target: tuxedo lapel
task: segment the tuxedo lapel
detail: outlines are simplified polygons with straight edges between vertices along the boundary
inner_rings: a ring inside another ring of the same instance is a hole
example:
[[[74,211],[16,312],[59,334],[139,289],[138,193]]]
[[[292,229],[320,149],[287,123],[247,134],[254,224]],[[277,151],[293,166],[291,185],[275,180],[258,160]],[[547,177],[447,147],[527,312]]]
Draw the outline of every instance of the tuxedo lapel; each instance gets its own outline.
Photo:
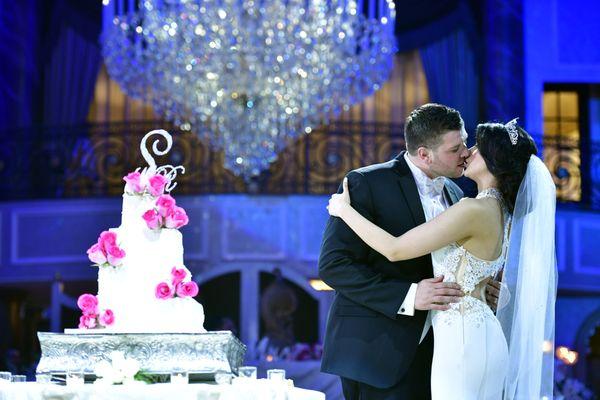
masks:
[[[425,223],[425,217],[421,201],[414,178],[404,158],[404,151],[394,159],[394,170],[398,176],[398,184],[411,213],[415,226]]]

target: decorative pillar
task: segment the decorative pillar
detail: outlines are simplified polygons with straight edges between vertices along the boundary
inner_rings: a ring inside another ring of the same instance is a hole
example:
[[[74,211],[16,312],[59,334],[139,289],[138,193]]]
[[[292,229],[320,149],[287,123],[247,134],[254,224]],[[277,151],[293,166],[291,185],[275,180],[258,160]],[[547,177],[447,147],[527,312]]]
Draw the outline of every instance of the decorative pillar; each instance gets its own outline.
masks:
[[[247,350],[246,357],[252,356],[255,352],[255,347],[258,342],[260,317],[259,313],[260,307],[260,272],[258,268],[250,266],[241,271],[240,288],[240,304],[239,308],[240,312],[240,337],[243,343],[247,345]]]

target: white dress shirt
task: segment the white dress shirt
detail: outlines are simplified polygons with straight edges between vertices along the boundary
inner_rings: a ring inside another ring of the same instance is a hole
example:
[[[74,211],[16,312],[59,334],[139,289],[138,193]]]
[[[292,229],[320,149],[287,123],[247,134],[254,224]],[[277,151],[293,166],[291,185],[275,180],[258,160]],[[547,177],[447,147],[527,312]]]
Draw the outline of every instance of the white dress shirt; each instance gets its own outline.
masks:
[[[431,179],[409,159],[408,153],[404,153],[404,157],[416,183],[426,221],[431,220],[444,211],[449,207],[448,202],[443,194],[443,190],[446,178],[442,177]],[[402,304],[399,309],[398,314],[410,316],[414,316],[415,309],[414,306],[418,283],[413,283],[410,288]],[[445,251],[441,249],[432,252],[432,264],[437,265],[443,262]],[[427,318],[420,340],[421,342],[431,326],[431,320],[429,312]]]

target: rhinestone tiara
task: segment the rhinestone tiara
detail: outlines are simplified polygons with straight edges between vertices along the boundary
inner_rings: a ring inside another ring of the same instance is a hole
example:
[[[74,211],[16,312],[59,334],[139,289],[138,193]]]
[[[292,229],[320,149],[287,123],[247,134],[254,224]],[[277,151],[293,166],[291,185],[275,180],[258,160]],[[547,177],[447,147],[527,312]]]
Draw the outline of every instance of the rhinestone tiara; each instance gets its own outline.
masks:
[[[512,144],[512,145],[516,145],[518,140],[518,134],[517,123],[518,117],[510,121],[504,125],[508,132],[510,140]]]

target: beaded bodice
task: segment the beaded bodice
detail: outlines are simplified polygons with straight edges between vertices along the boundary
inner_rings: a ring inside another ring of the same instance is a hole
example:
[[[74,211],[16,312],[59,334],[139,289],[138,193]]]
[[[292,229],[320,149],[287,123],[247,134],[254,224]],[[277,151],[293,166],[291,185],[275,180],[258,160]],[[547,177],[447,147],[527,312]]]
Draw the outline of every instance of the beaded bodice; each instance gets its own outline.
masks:
[[[479,323],[483,318],[494,315],[485,301],[485,288],[488,280],[495,277],[504,265],[508,244],[508,234],[510,222],[510,216],[503,204],[503,198],[498,190],[491,188],[480,192],[476,198],[495,198],[500,202],[504,211],[504,231],[502,249],[500,256],[494,260],[484,260],[477,257],[472,254],[462,246],[455,243],[451,244],[444,249],[445,255],[442,263],[434,267],[434,276],[444,275],[444,282],[455,282],[460,285],[465,295],[459,303],[451,304],[451,310],[434,313],[434,323],[441,318],[449,323],[453,316],[461,316]]]

